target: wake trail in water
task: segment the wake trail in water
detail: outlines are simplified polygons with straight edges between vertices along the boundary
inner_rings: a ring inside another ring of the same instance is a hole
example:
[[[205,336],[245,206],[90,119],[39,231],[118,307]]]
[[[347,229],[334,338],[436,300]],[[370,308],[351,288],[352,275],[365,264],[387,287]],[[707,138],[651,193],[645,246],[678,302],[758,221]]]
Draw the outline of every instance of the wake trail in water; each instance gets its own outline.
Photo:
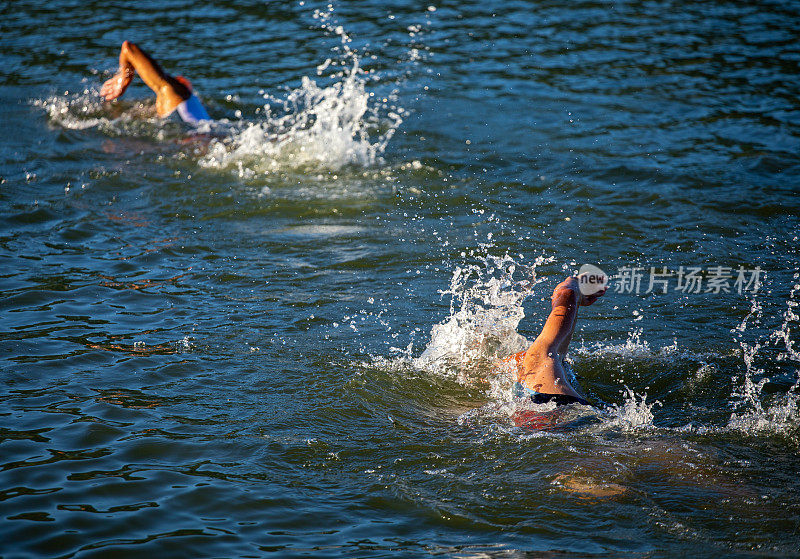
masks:
[[[164,141],[178,138],[185,135],[185,128],[179,123],[160,118],[156,114],[153,102],[138,102],[120,101],[110,104],[101,100],[99,93],[99,85],[86,86],[79,92],[66,91],[62,94],[31,100],[31,104],[44,110],[51,124],[69,130],[81,130],[96,129],[111,136],[118,136],[151,138],[157,141]],[[210,131],[210,126],[203,122],[195,131],[201,133]],[[89,79],[83,79],[84,84],[88,83]]]

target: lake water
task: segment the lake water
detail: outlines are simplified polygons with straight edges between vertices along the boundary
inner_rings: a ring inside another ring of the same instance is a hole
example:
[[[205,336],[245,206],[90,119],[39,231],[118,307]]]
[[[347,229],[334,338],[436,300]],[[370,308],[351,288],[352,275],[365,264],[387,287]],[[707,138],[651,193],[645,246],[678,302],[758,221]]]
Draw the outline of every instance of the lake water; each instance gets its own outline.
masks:
[[[798,345],[800,198],[800,7],[796,2],[626,1],[454,1],[264,2],[255,0],[123,2],[12,2],[4,7],[0,51],[0,379],[0,553],[4,557],[520,556],[575,557],[796,557],[800,548],[800,352]],[[571,351],[572,370],[594,406],[539,409],[512,395],[510,375],[495,364],[537,336],[555,284],[587,262],[615,276],[605,297],[581,312]],[[98,89],[116,68],[120,43],[128,38],[149,51],[169,72],[188,76],[215,121],[196,130],[154,117],[153,95],[139,80],[114,104],[99,101]]]

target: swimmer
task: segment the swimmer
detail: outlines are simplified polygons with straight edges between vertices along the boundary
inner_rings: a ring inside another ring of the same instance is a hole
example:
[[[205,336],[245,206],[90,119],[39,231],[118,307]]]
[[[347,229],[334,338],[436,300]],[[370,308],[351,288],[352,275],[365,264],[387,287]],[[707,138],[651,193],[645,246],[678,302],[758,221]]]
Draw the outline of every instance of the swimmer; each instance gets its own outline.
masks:
[[[667,487],[713,491],[725,498],[751,499],[757,494],[738,480],[725,478],[721,470],[716,467],[713,457],[704,455],[702,451],[685,443],[675,444],[670,438],[644,440],[637,438],[637,444],[609,445],[603,452],[594,456],[576,455],[577,462],[570,466],[568,457],[562,464],[562,470],[552,478],[551,485],[590,505],[600,499],[625,499],[633,492],[631,486],[639,478],[651,478],[655,475]],[[591,305],[607,291],[604,287],[587,296],[580,291],[581,276],[567,278],[555,288],[551,299],[552,309],[540,334],[527,350],[508,357],[504,361],[516,374],[518,395],[529,397],[536,403],[554,402],[558,406],[577,403],[588,405],[585,396],[579,392],[579,388],[569,382],[564,360],[572,337],[579,307]],[[514,418],[518,426],[539,430],[547,430],[557,427],[558,415],[552,412],[541,414],[531,410],[524,410]]]
[[[579,277],[568,277],[555,288],[551,299],[552,309],[540,334],[528,349],[506,358],[503,362],[516,372],[516,390],[520,396],[529,396],[534,403],[539,404],[553,402],[558,406],[576,403],[588,406],[588,401],[568,380],[564,362],[572,336],[578,312],[578,307],[591,305],[606,292],[605,287],[589,295],[584,295],[580,289]]]
[[[187,79],[180,76],[174,77],[167,74],[154,59],[133,43],[125,41],[122,45],[119,57],[119,68],[115,75],[104,83],[99,94],[108,101],[114,100],[123,94],[132,81],[134,74],[138,74],[145,83],[156,95],[156,110],[159,117],[165,118],[176,111],[183,121],[193,125],[203,121],[211,120],[202,104],[192,92],[191,84]]]

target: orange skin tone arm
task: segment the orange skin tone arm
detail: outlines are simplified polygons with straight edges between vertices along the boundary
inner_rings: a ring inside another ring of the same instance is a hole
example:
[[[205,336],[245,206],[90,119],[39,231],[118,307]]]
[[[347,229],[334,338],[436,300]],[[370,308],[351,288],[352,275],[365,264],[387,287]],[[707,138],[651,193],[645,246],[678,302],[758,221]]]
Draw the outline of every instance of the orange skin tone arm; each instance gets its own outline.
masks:
[[[166,73],[154,59],[132,42],[126,41],[122,45],[119,57],[119,68],[113,77],[106,81],[101,88],[100,95],[108,101],[114,100],[122,95],[130,84],[136,73],[156,95],[156,110],[159,117],[164,117],[172,113],[179,104],[191,96],[191,92],[185,85]]]
[[[555,289],[551,299],[552,309],[539,336],[526,351],[507,358],[505,362],[515,366],[517,373],[517,380],[524,386],[541,393],[550,394],[563,394],[583,398],[581,394],[569,383],[563,363],[573,332],[578,312],[578,306],[589,306],[605,293],[605,288],[589,296],[584,295],[580,292],[578,278],[570,277],[561,282]]]

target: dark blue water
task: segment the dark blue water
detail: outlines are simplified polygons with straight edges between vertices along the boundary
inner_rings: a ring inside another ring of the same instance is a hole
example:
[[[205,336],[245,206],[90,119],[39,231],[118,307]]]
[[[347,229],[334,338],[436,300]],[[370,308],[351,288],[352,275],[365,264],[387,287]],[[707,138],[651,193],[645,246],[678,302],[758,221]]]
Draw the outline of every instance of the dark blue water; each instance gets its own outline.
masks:
[[[797,556],[800,540],[798,365],[800,118],[800,9],[796,2],[333,2],[167,2],[15,2],[4,7],[0,53],[0,500],[0,554],[4,557],[519,556]],[[496,363],[537,336],[555,284],[588,262],[616,276],[605,298],[581,312],[570,355],[574,374],[595,407],[544,411],[512,396],[510,375]],[[215,122],[196,130],[155,117],[152,94],[138,79],[121,100],[103,104],[97,94],[127,38],[148,50],[169,72],[188,76]]]

